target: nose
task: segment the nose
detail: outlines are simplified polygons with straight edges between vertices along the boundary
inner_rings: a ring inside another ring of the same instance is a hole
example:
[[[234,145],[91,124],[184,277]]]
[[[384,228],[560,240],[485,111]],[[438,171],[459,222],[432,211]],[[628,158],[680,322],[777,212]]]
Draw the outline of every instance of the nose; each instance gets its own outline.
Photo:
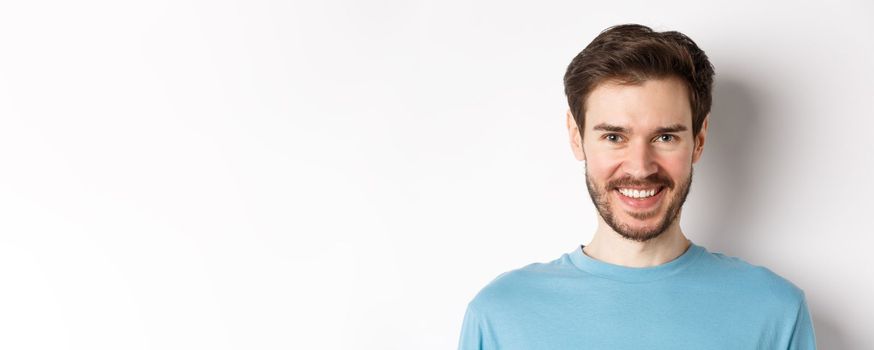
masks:
[[[634,179],[644,179],[658,171],[658,166],[652,153],[652,151],[647,143],[637,143],[637,144],[630,146],[625,160],[623,164],[623,171]]]

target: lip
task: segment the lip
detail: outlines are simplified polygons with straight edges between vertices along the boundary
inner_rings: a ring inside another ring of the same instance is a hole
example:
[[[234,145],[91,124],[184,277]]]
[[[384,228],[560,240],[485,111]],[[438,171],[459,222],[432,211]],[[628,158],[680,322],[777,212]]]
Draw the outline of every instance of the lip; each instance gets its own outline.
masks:
[[[654,208],[656,204],[660,201],[664,194],[666,187],[662,186],[655,195],[642,199],[637,199],[628,197],[621,194],[618,189],[614,189],[612,192],[619,197],[620,201],[630,208],[641,210],[642,209],[650,209]]]

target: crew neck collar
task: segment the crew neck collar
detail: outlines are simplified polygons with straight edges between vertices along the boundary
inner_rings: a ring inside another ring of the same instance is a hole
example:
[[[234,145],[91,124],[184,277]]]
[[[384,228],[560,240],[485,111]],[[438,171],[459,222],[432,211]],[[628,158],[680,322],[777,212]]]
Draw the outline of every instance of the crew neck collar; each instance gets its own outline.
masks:
[[[584,245],[577,246],[575,250],[569,254],[572,261],[575,266],[580,269],[591,274],[610,279],[625,282],[647,282],[661,279],[672,275],[685,268],[693,262],[705,249],[702,247],[690,242],[690,245],[686,251],[675,259],[660,265],[642,268],[628,267],[609,263],[595,259],[587,255],[583,251]]]

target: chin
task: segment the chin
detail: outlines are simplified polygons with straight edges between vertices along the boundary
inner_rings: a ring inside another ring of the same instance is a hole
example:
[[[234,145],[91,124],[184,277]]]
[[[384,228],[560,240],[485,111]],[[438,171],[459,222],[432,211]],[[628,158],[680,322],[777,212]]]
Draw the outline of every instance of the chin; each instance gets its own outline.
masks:
[[[643,242],[656,238],[666,231],[670,225],[667,221],[666,213],[659,209],[657,214],[646,214],[650,218],[642,220],[634,217],[623,211],[623,216],[618,222],[608,223],[615,232],[627,239]]]
[[[658,231],[657,229],[647,228],[649,229],[639,231],[635,230],[617,230],[618,234],[626,239],[639,242],[646,242],[656,238],[662,235],[666,231]]]

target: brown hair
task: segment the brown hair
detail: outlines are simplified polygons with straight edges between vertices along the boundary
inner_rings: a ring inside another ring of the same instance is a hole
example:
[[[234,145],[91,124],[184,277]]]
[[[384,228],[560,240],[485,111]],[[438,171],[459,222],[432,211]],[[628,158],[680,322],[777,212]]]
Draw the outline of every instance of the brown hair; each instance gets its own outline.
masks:
[[[564,77],[564,84],[569,106],[582,136],[587,97],[597,85],[608,80],[626,84],[639,84],[649,79],[676,77],[681,79],[688,87],[692,118],[692,127],[693,135],[697,135],[711,107],[714,69],[704,52],[687,36],[677,31],[654,32],[651,28],[636,24],[625,24],[610,27],[601,32],[589,45],[574,58],[568,67]]]

